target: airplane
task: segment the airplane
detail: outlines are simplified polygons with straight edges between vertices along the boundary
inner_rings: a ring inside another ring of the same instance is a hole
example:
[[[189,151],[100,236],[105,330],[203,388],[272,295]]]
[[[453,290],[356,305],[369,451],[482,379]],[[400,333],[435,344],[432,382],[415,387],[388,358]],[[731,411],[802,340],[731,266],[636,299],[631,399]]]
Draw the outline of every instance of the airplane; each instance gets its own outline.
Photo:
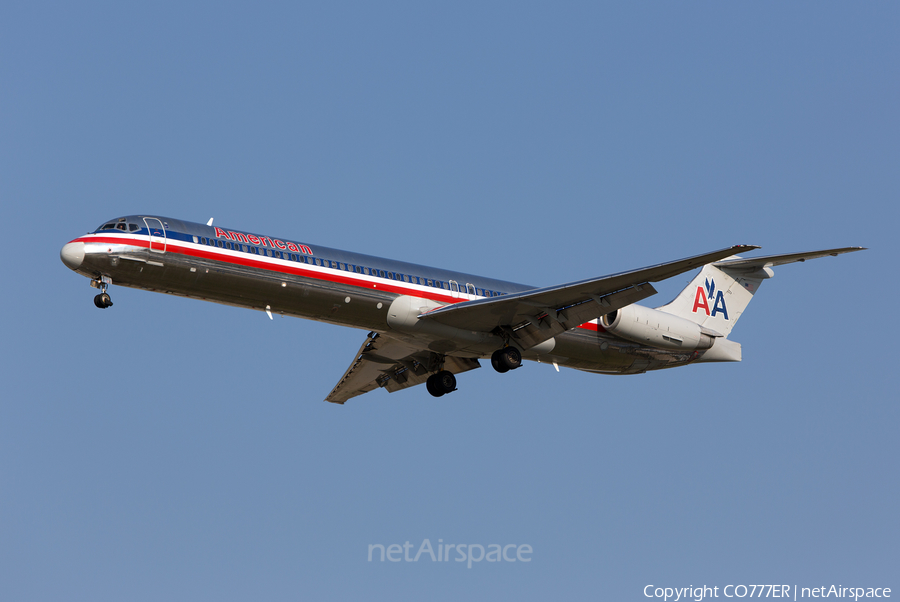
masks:
[[[862,250],[856,247],[747,258],[737,255],[760,248],[752,245],[739,245],[639,269],[548,287],[536,287],[214,226],[151,215],[132,215],[105,221],[99,228],[62,246],[61,261],[100,290],[93,303],[103,310],[113,305],[107,288],[112,284],[220,303],[283,315],[305,318],[369,331],[360,349],[325,400],[339,404],[379,387],[394,392],[424,383],[431,396],[439,397],[457,390],[456,375],[480,367],[480,359],[488,359],[498,374],[516,370],[527,360],[602,374],[632,374],[699,363],[742,361],[741,345],[727,337],[763,281],[772,277],[774,266]],[[699,273],[670,303],[653,309],[636,303],[657,293],[652,284],[700,267]]]

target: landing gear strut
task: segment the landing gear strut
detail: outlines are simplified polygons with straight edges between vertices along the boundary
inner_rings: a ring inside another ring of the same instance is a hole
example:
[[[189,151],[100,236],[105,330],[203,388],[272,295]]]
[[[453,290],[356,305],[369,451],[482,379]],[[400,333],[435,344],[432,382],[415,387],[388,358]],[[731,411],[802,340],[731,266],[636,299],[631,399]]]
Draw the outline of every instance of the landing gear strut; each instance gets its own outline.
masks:
[[[102,278],[98,281],[96,280],[91,282],[92,286],[101,290],[101,293],[94,297],[94,302],[95,306],[101,309],[104,309],[112,306],[113,304],[109,295],[106,291],[108,283],[106,278]]]
[[[491,365],[498,373],[504,373],[517,368],[521,366],[522,360],[521,352],[515,347],[511,346],[507,346],[494,352],[491,358]]]
[[[429,393],[434,397],[438,397],[456,390],[456,378],[452,373],[446,370],[443,370],[428,377],[426,381],[426,387]]]

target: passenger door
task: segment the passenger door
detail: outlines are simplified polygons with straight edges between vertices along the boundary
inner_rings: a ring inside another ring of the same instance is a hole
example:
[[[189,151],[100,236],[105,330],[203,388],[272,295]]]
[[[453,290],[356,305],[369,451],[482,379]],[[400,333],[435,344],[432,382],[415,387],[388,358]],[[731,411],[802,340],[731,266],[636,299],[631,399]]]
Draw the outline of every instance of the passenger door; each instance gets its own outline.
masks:
[[[143,220],[148,229],[149,237],[149,247],[151,252],[160,253],[165,253],[166,249],[166,239],[165,228],[162,222],[158,218],[144,217]]]

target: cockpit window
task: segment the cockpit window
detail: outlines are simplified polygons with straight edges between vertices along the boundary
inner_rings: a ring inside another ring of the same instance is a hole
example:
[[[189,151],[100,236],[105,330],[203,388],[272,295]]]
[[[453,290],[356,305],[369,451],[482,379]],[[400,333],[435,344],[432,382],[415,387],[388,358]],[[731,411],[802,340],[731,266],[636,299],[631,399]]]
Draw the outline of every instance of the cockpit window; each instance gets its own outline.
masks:
[[[137,231],[139,228],[137,224],[131,223],[127,225],[129,226],[128,227],[129,231]]]
[[[116,225],[116,229],[118,229],[124,231],[126,230],[126,224],[124,223],[120,223]]]
[[[116,225],[115,222],[111,222],[104,225],[99,229],[101,230],[105,230],[114,229]]]

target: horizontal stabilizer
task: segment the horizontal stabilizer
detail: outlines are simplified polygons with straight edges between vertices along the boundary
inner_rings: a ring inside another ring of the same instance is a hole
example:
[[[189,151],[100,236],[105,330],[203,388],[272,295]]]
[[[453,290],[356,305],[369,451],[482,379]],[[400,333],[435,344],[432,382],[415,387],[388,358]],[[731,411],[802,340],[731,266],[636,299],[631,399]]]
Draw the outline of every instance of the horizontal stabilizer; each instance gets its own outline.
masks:
[[[745,259],[741,258],[727,259],[714,263],[715,266],[722,269],[754,270],[796,262],[803,262],[807,260],[829,256],[836,256],[840,254],[864,250],[864,247],[845,247],[834,249],[799,253],[795,253],[775,255]]]

